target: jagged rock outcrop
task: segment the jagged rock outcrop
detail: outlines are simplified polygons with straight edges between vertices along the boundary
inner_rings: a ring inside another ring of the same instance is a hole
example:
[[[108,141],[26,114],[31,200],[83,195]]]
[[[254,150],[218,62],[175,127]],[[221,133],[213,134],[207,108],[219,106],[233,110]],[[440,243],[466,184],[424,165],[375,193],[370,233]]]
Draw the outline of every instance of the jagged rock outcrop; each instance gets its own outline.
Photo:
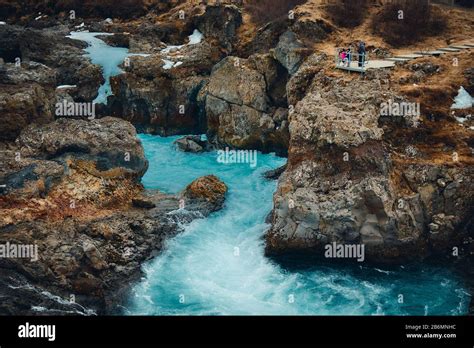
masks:
[[[182,45],[190,34],[196,29],[203,33],[208,42],[220,50],[228,54],[232,51],[237,39],[237,32],[242,22],[242,13],[237,6],[226,4],[199,4],[188,3],[181,6],[172,6],[167,13],[157,16],[150,13],[141,23],[119,22],[105,25],[91,24],[93,31],[110,31],[119,34],[114,37],[106,37],[105,41],[113,46],[128,47],[132,52],[143,53],[158,53],[163,47],[164,43],[174,45]],[[160,25],[155,25],[156,20]]]
[[[54,122],[40,127],[32,126],[25,130],[16,141],[22,154],[27,157],[44,158],[50,159],[63,156],[71,152],[75,155],[74,159],[86,159],[90,156],[93,160],[95,168],[100,171],[107,171],[118,167],[123,168],[124,172],[135,178],[140,178],[144,174],[148,167],[141,144],[136,137],[135,129],[128,123],[111,117],[107,117],[92,122],[81,120],[70,120],[62,118]],[[74,133],[74,137],[69,136]]]
[[[280,68],[279,64],[268,55],[256,55],[245,59],[230,57],[225,58],[214,67],[207,85],[200,96],[204,100],[208,126],[208,137],[210,142],[220,146],[225,146],[266,151],[275,151],[279,153],[285,153],[288,146],[288,128],[285,89],[280,87],[285,85],[287,76],[285,71]]]
[[[19,134],[23,128],[32,123],[46,123],[52,121],[54,113],[53,106],[51,102],[54,97],[54,92],[45,89],[38,85],[33,85],[29,87],[2,86],[0,94],[0,119],[1,123],[0,130],[0,140],[14,140]]]
[[[310,53],[312,51],[308,49],[299,41],[294,33],[290,31],[287,31],[281,35],[278,43],[275,49],[274,54],[275,59],[279,61],[288,71],[290,75],[292,75],[297,72],[297,71],[304,60]]]
[[[311,85],[314,78],[316,74],[320,72],[322,68],[322,63],[326,62],[328,57],[324,54],[320,54],[316,53],[308,57],[300,67],[295,74],[290,77],[286,86],[287,94],[288,104],[294,106],[306,95],[307,91]]]
[[[185,136],[179,139],[174,142],[180,150],[184,152],[199,153],[209,151],[212,149],[212,145],[207,140],[203,140],[200,135],[192,135],[190,136]]]
[[[111,78],[111,84],[114,95],[109,98],[108,102],[112,115],[131,121],[140,131],[163,135],[188,134],[201,134],[205,132],[206,124],[205,116],[202,112],[202,107],[197,99],[198,94],[205,84],[213,65],[222,58],[221,54],[217,47],[210,44],[203,40],[200,44],[187,45],[172,53],[162,53],[147,57],[132,57],[130,67],[125,67],[126,73]],[[178,64],[170,69],[166,68],[164,59]]]
[[[259,27],[250,41],[244,41],[240,43],[239,50],[243,56],[248,56],[257,53],[265,53],[277,46],[282,36],[287,32],[291,32],[296,34],[296,39],[309,43],[320,42],[327,38],[330,33],[335,29],[328,21],[322,18],[315,18],[313,10],[305,10],[304,5],[296,8],[293,18],[278,18]]]
[[[405,140],[409,142],[417,131],[409,118],[394,117],[381,123],[380,106],[390,100],[400,100],[389,87],[388,81],[375,76],[362,80],[345,81],[341,78],[328,77],[320,67],[314,69],[314,75],[304,97],[300,100],[301,94],[297,93],[292,99],[297,103],[294,112],[290,116],[291,145],[289,151],[288,167],[279,181],[278,190],[274,197],[274,209],[272,215],[272,227],[266,237],[268,255],[278,255],[293,252],[305,252],[323,258],[326,245],[333,242],[344,244],[365,244],[366,259],[378,262],[400,262],[428,257],[437,254],[449,257],[453,247],[463,248],[463,242],[468,230],[463,230],[472,218],[472,199],[474,191],[468,181],[473,174],[472,166],[460,161],[442,165],[417,159],[406,143],[401,145],[391,133],[390,129],[403,129]]]
[[[80,201],[97,204],[113,204],[114,200],[118,201],[131,192],[122,180],[132,187],[136,186],[135,190],[139,189],[139,180],[149,166],[140,143],[137,139],[134,127],[125,121],[108,117],[90,122],[83,120],[74,120],[63,118],[45,125],[31,125],[24,129],[16,141],[16,147],[6,152],[1,170],[2,182],[7,186],[3,191],[3,199],[10,204],[18,203],[17,200],[40,198],[49,195],[51,190],[61,190],[60,200],[56,203],[63,203],[72,196],[78,205]],[[106,188],[110,193],[99,193]]]
[[[27,62],[21,63],[20,64],[8,63],[0,65],[0,84],[17,85],[28,83],[34,83],[55,88],[57,83],[57,72],[54,70],[43,64],[35,62]]]
[[[103,81],[101,69],[84,57],[83,43],[65,38],[67,27],[60,27],[53,29],[38,30],[7,25],[1,25],[0,30],[0,57],[6,63],[0,65],[0,111],[2,122],[0,140],[13,141],[28,124],[45,124],[54,120],[55,116],[55,102],[65,100],[72,101],[92,101],[97,95],[97,89]],[[58,85],[75,85],[67,89],[56,89]]]
[[[232,50],[237,36],[237,31],[242,23],[242,14],[239,8],[234,5],[207,5],[203,14],[194,18],[195,27],[197,27],[199,31],[203,33],[206,38],[211,38],[218,42],[218,45],[226,49],[229,54]]]
[[[207,215],[222,208],[227,188],[220,180],[213,176],[196,179],[179,195],[168,195],[155,191],[144,191],[140,180],[147,167],[143,149],[131,124],[123,120],[109,117],[91,121],[61,119],[44,126],[33,125],[24,129],[15,144],[10,146],[1,158],[0,181],[7,186],[0,191],[0,245],[32,245],[37,249],[36,260],[29,258],[0,258],[0,295],[5,297],[0,306],[0,314],[63,314],[83,315],[120,313],[120,305],[127,295],[131,283],[140,278],[140,265],[155,255],[163,248],[165,240],[179,232],[182,224]]]
[[[118,32],[120,33],[113,33],[113,35],[98,35],[95,37],[103,41],[108,45],[113,47],[117,47],[130,48],[131,42],[130,43],[131,40],[130,33],[127,32],[126,34],[122,33]],[[145,49],[145,50],[140,52],[147,52],[149,51]]]
[[[0,140],[5,141],[10,141],[15,140],[23,128],[33,123],[44,124],[54,120],[54,106],[56,82],[56,72],[43,64],[31,62],[23,63],[19,66],[13,63],[0,64]]]
[[[157,53],[166,46],[165,42],[170,44],[179,43],[184,39],[184,35],[179,28],[167,22],[163,23],[159,26],[147,21],[140,22],[138,25],[133,23],[118,21],[113,23],[95,22],[88,23],[89,30],[95,32],[101,32],[112,33],[115,35],[99,35],[96,37],[106,42],[109,46],[128,48],[130,52],[148,54],[152,54]]]
[[[263,54],[268,52],[275,47],[278,43],[280,36],[288,29],[289,25],[287,21],[282,21],[280,20],[267,23],[261,27],[256,31],[255,35],[251,41],[245,44],[240,44],[244,47],[239,47],[239,52],[241,52],[241,55],[245,57],[258,53]]]
[[[59,85],[76,85],[77,87],[71,91],[72,97],[78,101],[92,101],[97,95],[97,91],[99,87],[104,81],[102,76],[102,72],[100,67],[91,63],[90,60],[84,57],[83,48],[88,46],[84,43],[76,40],[72,40],[66,37],[69,33],[68,27],[64,26],[39,30],[8,25],[0,25],[0,57],[6,62],[14,63],[18,57],[22,62],[37,62],[56,70],[56,83]]]

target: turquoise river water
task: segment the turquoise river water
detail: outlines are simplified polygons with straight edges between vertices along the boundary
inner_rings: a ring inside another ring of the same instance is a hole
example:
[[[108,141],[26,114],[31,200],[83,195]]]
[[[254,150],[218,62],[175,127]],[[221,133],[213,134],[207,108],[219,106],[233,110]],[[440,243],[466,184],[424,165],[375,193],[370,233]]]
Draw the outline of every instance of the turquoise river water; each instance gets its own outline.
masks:
[[[191,154],[177,151],[172,143],[177,137],[164,138],[148,135],[139,135],[151,166],[142,181],[145,187],[171,193],[177,193],[193,180],[207,174],[215,174],[228,185],[229,189],[224,209],[205,219],[197,220],[185,227],[185,231],[169,241],[163,253],[143,266],[145,276],[133,289],[126,311],[130,315],[364,315],[461,315],[466,313],[470,298],[463,285],[462,280],[449,270],[434,266],[424,265],[380,269],[358,264],[343,266],[318,263],[312,265],[295,263],[290,267],[284,267],[265,257],[262,237],[269,226],[263,221],[272,208],[272,196],[276,188],[276,182],[264,180],[262,172],[283,165],[286,159],[258,153],[258,164],[253,168],[248,164],[222,164],[217,161],[217,153]],[[106,81],[100,89],[96,102],[104,102],[110,93],[109,77],[121,73],[119,66],[129,53],[126,49],[111,47],[95,36],[99,33],[72,33],[70,37],[89,42],[86,54],[93,62],[102,66]],[[403,294],[403,303],[399,302]]]

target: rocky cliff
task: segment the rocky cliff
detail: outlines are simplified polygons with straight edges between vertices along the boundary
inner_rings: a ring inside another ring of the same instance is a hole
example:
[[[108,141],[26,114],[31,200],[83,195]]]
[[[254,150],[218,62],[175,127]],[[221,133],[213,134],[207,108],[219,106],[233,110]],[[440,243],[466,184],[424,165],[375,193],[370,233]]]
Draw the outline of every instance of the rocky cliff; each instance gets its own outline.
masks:
[[[189,222],[197,218],[201,218],[222,207],[227,187],[217,178],[212,176],[198,179],[177,195],[166,195],[159,192],[145,192],[139,181],[149,166],[133,126],[124,120],[108,117],[98,120],[90,121],[61,119],[46,125],[32,125],[25,128],[15,142],[3,151],[0,176],[1,182],[7,184],[0,194],[0,245],[33,245],[37,250],[37,260],[18,258],[0,258],[0,293],[5,297],[0,306],[0,314],[75,314],[88,315],[120,312],[120,305],[132,281],[140,277],[140,265],[160,251],[166,239],[180,231],[178,223]],[[179,208],[181,199],[186,205],[186,210]]]
[[[275,151],[281,154],[285,154],[288,146],[288,112],[286,106],[286,90],[281,88],[285,84],[287,73],[281,65],[269,55],[256,55],[246,59],[235,57],[227,57],[214,67],[207,85],[201,94],[207,118],[208,128],[208,137],[211,141],[221,147],[229,146],[237,148],[256,149],[268,152]]]
[[[344,244],[365,244],[367,259],[378,262],[404,262],[408,260],[421,259],[436,254],[449,259],[455,246],[467,255],[466,245],[472,224],[472,205],[473,191],[469,181],[473,174],[472,159],[463,154],[466,143],[459,144],[460,156],[441,163],[427,160],[426,155],[416,149],[416,134],[426,132],[429,126],[417,124],[413,119],[396,117],[382,120],[379,107],[387,100],[406,100],[390,86],[388,76],[368,76],[363,80],[329,76],[320,65],[318,70],[290,116],[290,144],[288,166],[279,183],[278,191],[275,195],[271,229],[266,235],[268,255],[301,251],[324,257],[324,246],[333,242]],[[310,57],[311,69],[318,69],[319,57]],[[403,137],[393,138],[393,131],[406,133]],[[296,85],[295,81],[290,81],[289,86]]]

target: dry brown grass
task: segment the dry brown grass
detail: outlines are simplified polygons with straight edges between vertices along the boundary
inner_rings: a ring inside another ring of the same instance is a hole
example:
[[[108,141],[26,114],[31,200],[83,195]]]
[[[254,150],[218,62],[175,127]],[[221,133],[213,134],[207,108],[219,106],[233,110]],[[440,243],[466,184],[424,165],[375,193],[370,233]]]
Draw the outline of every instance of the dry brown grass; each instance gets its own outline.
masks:
[[[288,16],[290,10],[294,9],[298,5],[304,4],[307,0],[247,0],[245,3],[244,8],[251,16],[253,22],[257,24],[262,24],[281,19]]]
[[[443,33],[447,26],[447,19],[444,13],[436,7],[431,6],[428,0],[398,0],[385,4],[380,12],[374,15],[372,21],[372,29],[375,33],[384,38],[385,41],[394,46],[405,46],[420,41],[424,37]]]
[[[326,11],[336,25],[342,27],[352,28],[362,24],[367,15],[367,8],[369,1],[367,0],[339,0],[331,4],[326,7]]]
[[[87,0],[59,0],[54,7],[55,12],[68,11],[74,8],[78,15],[86,17],[91,16],[98,16],[106,18],[109,17],[129,18],[141,16],[146,13],[146,7],[143,0],[103,0],[99,1]]]
[[[407,159],[411,162],[415,161],[427,163],[448,164],[456,165],[451,157],[454,150],[459,154],[459,165],[466,164],[473,165],[474,161],[471,155],[472,132],[469,128],[458,123],[454,118],[450,108],[460,86],[467,86],[467,81],[463,71],[469,68],[474,57],[474,53],[467,50],[458,53],[443,55],[439,57],[425,57],[396,68],[391,79],[392,87],[398,94],[406,97],[409,101],[420,103],[421,107],[422,122],[418,128],[409,130],[401,128],[392,130],[391,134],[385,133],[385,138],[393,143],[398,142],[402,144],[412,142],[412,139],[417,139],[416,148],[424,156],[419,159]],[[411,83],[401,83],[399,78],[413,73],[410,67],[414,63],[419,64],[431,63],[441,68],[440,72],[431,75],[427,75],[415,85]],[[473,112],[468,110],[456,110],[455,115],[460,116]],[[454,57],[458,57],[459,65],[455,67],[451,62]],[[452,151],[445,150],[452,147]]]
[[[19,17],[26,15],[35,14],[39,12],[49,15],[53,15],[62,12],[67,13],[73,9],[78,17],[98,17],[107,18],[107,17],[128,19],[142,16],[152,11],[162,12],[185,1],[186,0],[169,0],[165,1],[161,0],[0,0],[0,18]]]

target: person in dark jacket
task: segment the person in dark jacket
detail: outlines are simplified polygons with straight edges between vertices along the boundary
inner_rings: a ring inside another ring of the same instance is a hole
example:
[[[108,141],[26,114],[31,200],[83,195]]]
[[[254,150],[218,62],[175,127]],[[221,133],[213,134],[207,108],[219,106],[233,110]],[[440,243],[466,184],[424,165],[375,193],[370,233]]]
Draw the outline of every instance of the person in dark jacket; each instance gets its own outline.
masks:
[[[363,67],[365,62],[366,49],[365,44],[362,40],[359,44],[358,50],[359,60],[359,67]]]

